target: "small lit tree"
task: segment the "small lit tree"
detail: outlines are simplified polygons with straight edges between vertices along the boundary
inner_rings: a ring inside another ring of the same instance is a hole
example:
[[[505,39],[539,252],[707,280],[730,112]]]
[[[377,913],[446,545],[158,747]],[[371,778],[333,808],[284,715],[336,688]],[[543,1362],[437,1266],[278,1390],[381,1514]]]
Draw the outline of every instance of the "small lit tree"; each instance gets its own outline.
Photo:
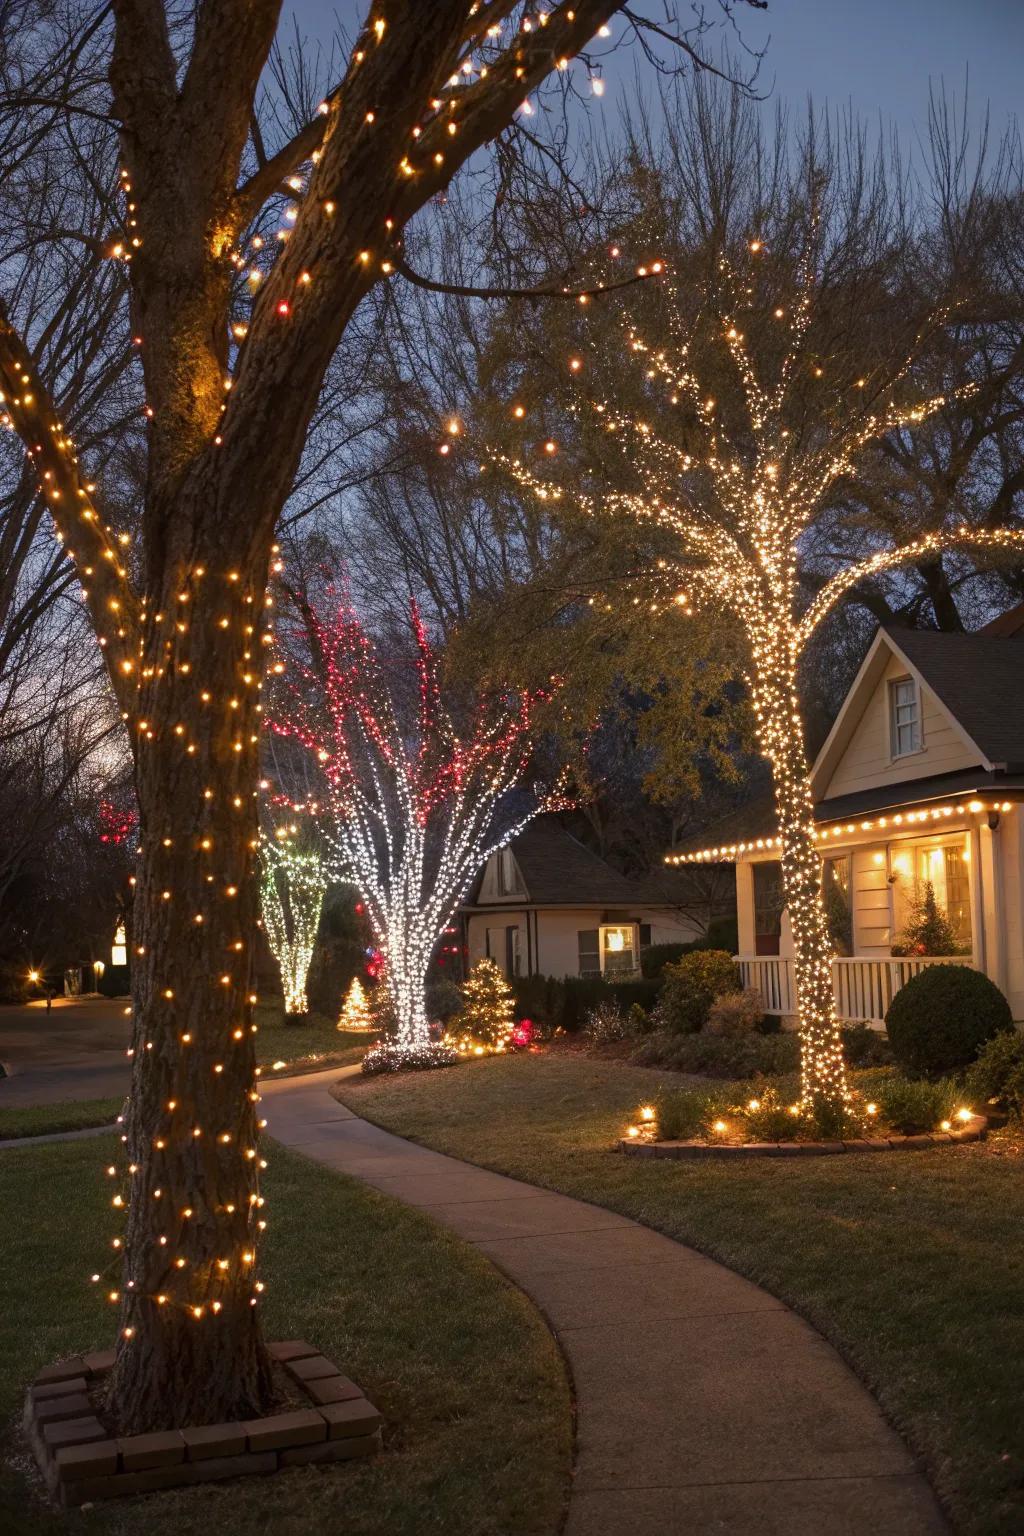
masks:
[[[448,1038],[462,1054],[480,1050],[500,1051],[508,1048],[515,1022],[514,993],[496,963],[491,958],[483,958],[474,965],[463,987],[463,1004],[451,1027]]]
[[[359,977],[355,976],[352,980],[342,1007],[337,1026],[339,1030],[352,1031],[371,1031],[375,1027],[369,1002]]]
[[[261,842],[261,915],[269,946],[280,968],[285,1016],[303,1016],[308,1010],[306,981],[315,946],[323,902],[328,883],[321,853],[317,848],[303,844],[297,832],[289,828],[277,828],[273,835],[264,837]]]
[[[436,658],[415,605],[410,610],[414,644],[410,660],[389,668],[346,601],[335,602],[325,617],[303,599],[301,628],[281,639],[291,658],[279,708],[273,711],[272,731],[304,747],[306,770],[314,769],[319,786],[307,792],[307,802],[321,829],[335,876],[356,886],[383,960],[383,979],[393,1011],[393,1037],[385,1048],[408,1061],[437,1058],[431,1046],[426,999],[426,973],[437,945],[468,886],[490,854],[543,809],[554,807],[556,796],[523,784],[532,755],[536,711],[551,691],[484,693],[470,707],[461,733],[442,697]]]
[[[934,313],[916,329],[882,335],[886,325],[855,329],[879,294],[864,302],[864,283],[838,281],[821,222],[811,215],[800,238],[781,230],[777,254],[768,239],[749,238],[711,260],[707,279],[665,280],[657,341],[640,324],[626,323],[621,349],[628,365],[616,398],[574,391],[566,403],[589,455],[589,473],[542,477],[521,454],[494,453],[491,460],[544,502],[570,501],[589,514],[611,513],[660,526],[674,536],[679,558],[660,562],[666,597],[684,615],[700,609],[731,614],[745,639],[749,657],[748,681],[759,744],[773,774],[784,892],[792,926],[799,1015],[803,1103],[823,1115],[841,1112],[848,1096],[832,979],[832,947],[823,897],[798,688],[799,663],[816,628],[844,595],[863,579],[950,548],[1004,549],[1024,536],[1009,529],[943,528],[837,569],[808,607],[801,594],[802,557],[808,533],[832,492],[873,443],[910,430],[943,404],[949,393],[923,398],[913,386],[913,368],[925,333],[949,317]],[[569,359],[569,379],[583,383],[599,361],[618,366],[603,353],[604,329]],[[550,439],[540,447],[548,462],[557,464],[559,444]],[[612,474],[601,461],[607,444],[619,450]]]

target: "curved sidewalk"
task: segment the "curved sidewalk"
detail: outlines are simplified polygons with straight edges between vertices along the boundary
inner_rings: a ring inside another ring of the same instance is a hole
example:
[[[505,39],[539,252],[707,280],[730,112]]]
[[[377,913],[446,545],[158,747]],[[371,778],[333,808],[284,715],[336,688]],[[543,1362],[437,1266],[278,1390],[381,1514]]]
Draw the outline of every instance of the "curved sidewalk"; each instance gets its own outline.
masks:
[[[479,1248],[536,1302],[559,1341],[572,1371],[577,1405],[576,1459],[566,1536],[621,1536],[640,1528],[664,1536],[939,1536],[948,1529],[925,1478],[871,1396],[825,1341],[782,1303],[712,1260],[619,1214],[484,1170],[411,1143],[366,1122],[328,1095],[329,1087],[351,1071],[335,1070],[263,1084],[269,1134],[287,1146],[425,1211]]]

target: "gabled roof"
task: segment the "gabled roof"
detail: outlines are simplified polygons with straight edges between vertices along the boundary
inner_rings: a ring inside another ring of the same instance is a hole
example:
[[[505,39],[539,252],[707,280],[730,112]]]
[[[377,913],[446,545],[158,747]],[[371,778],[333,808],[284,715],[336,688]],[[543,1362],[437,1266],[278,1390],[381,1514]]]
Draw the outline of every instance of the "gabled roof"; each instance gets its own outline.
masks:
[[[1018,633],[1008,635],[988,633],[943,633],[936,631],[885,630],[888,642],[904,657],[986,759],[986,767],[1024,768],[1024,638]]]
[[[930,693],[984,771],[1024,769],[1024,632],[998,633],[992,628],[972,634],[909,630],[892,626],[879,629],[812,768],[812,785],[817,798],[826,790],[891,656],[896,656]]]
[[[478,902],[484,871],[477,878],[464,904],[486,910],[503,907],[546,906],[618,908],[673,905],[672,885],[676,883],[660,873],[645,880],[633,880],[620,873],[566,830],[554,816],[540,816],[509,842],[525,891],[496,901]]]

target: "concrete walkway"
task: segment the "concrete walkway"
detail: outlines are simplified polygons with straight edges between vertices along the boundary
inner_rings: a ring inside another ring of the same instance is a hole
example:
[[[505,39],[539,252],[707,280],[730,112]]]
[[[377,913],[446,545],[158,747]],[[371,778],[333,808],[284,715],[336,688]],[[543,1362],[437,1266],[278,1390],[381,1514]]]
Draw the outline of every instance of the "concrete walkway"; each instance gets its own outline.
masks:
[[[869,1393],[817,1333],[778,1301],[717,1263],[623,1216],[443,1156],[374,1127],[331,1098],[327,1089],[354,1068],[265,1083],[263,1091],[270,1134],[286,1146],[423,1210],[479,1248],[536,1302],[560,1342],[573,1377],[578,1413],[575,1473],[566,1536],[622,1536],[639,1530],[670,1536],[936,1536],[948,1529],[928,1485]]]

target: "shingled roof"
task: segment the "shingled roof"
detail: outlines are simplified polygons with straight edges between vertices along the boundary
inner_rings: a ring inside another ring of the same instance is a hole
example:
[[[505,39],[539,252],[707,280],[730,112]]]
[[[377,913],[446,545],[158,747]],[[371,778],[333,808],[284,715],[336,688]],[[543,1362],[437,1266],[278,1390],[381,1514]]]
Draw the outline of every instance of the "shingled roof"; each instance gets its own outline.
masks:
[[[989,761],[995,765],[1011,769],[1024,768],[1024,636],[1019,633],[950,633],[886,628],[887,635]]]
[[[541,816],[531,823],[510,843],[526,893],[482,904],[485,909],[506,905],[626,908],[640,906],[670,906],[683,897],[686,880],[676,881],[660,871],[644,880],[634,880],[620,873],[566,830],[554,816]],[[465,907],[476,907],[483,878],[482,870],[466,900]]]

